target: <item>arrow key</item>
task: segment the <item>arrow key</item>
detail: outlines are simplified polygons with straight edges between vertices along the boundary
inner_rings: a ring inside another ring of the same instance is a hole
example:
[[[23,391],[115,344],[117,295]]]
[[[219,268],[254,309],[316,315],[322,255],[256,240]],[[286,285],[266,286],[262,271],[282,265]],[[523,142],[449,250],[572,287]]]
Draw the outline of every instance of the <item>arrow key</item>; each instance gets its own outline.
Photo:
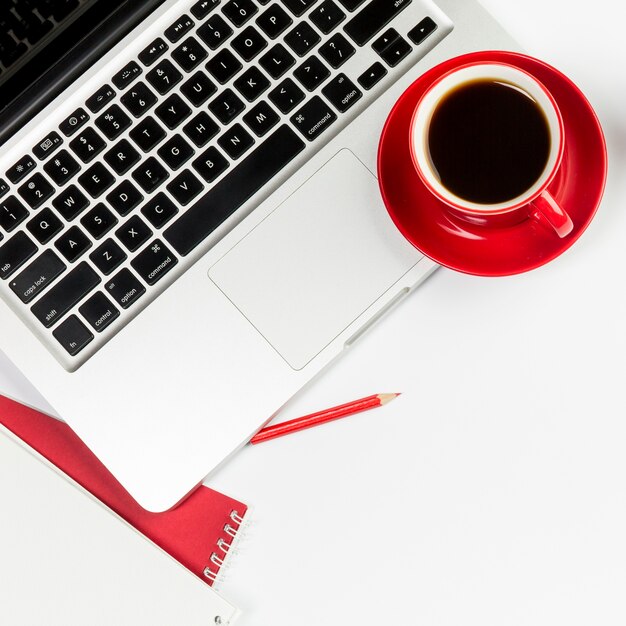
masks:
[[[380,62],[376,62],[362,74],[357,79],[359,83],[364,89],[369,90],[375,86],[387,73],[386,68]]]
[[[401,61],[412,51],[412,48],[408,42],[399,36],[381,52],[381,56],[391,67],[395,67]]]
[[[400,37],[399,33],[393,28],[389,28],[388,30],[384,32],[381,36],[372,43],[372,47],[374,51],[380,54],[393,42]]]
[[[437,29],[437,25],[430,17],[426,17],[413,28],[408,34],[409,39],[416,45],[420,44],[431,34]]]

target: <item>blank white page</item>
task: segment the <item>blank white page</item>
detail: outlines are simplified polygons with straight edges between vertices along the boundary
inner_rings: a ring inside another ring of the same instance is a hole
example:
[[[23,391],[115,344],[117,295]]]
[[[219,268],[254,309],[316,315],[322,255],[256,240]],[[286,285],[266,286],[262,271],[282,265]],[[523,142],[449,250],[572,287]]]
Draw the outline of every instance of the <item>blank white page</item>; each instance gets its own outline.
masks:
[[[0,426],[0,623],[15,626],[112,626],[162,625],[209,626],[234,624],[239,611],[218,594],[73,482],[53,470],[45,460],[28,450]]]

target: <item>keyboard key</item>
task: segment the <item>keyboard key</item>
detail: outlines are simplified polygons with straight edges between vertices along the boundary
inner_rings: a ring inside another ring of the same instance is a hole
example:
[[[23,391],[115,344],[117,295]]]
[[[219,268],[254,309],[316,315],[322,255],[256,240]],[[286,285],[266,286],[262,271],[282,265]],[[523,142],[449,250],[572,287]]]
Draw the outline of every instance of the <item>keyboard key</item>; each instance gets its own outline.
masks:
[[[70,137],[89,121],[90,118],[87,112],[83,108],[79,108],[62,122],[59,127],[61,131],[66,137]]]
[[[411,3],[412,0],[370,0],[370,2],[353,17],[344,27],[344,31],[360,46],[364,45],[379,32],[407,6]]]
[[[250,102],[254,101],[256,99],[265,91],[269,88],[270,84],[269,80],[256,66],[252,66],[234,82],[234,85],[245,98]]]
[[[131,261],[131,265],[143,280],[150,285],[153,285],[166,275],[178,262],[178,260],[162,241],[158,239],[154,241]]]
[[[132,182],[125,180],[110,193],[106,197],[107,202],[123,217],[127,215],[143,201],[144,197]]]
[[[215,50],[234,33],[232,29],[220,15],[214,15],[209,18],[206,23],[199,28],[197,32],[198,35],[202,40],[211,50]]]
[[[295,64],[295,59],[286,49],[282,44],[278,43],[259,59],[259,64],[269,73],[272,78],[277,79],[283,75],[286,71]]]
[[[252,16],[258,12],[258,7],[250,0],[232,0],[223,7],[222,11],[226,16],[235,26],[239,27],[249,20]]]
[[[232,40],[231,45],[234,50],[246,61],[250,61],[260,53],[263,49],[267,47],[267,42],[257,29],[252,26],[248,26],[238,35]]]
[[[88,193],[93,198],[98,198],[114,184],[115,178],[102,163],[97,162],[79,177],[78,181],[81,185]]]
[[[305,13],[310,7],[314,5],[317,0],[282,0],[283,4],[295,15],[299,17]]]
[[[192,112],[191,108],[186,104],[178,94],[173,94],[155,109],[155,113],[164,124],[170,129],[174,129],[190,116]]]
[[[193,162],[193,166],[206,182],[210,183],[217,179],[229,166],[229,164],[225,157],[214,147],[210,147],[198,158]]]
[[[219,131],[219,126],[206,112],[202,111],[182,128],[185,133],[197,147],[202,147],[208,143]]]
[[[173,43],[177,42],[192,29],[195,23],[188,15],[184,15],[164,31],[165,37]]]
[[[157,98],[154,94],[143,82],[139,82],[134,87],[121,97],[121,102],[130,112],[135,118],[139,118],[157,102]]]
[[[133,216],[121,227],[115,233],[117,237],[121,242],[130,252],[134,252],[146,242],[152,235],[152,231],[137,215]]]
[[[333,68],[337,69],[351,57],[355,53],[355,49],[341,33],[337,33],[319,48],[319,53]]]
[[[127,139],[122,139],[104,155],[104,159],[111,168],[119,175],[123,175],[137,163],[140,161],[140,154],[130,143]]]
[[[304,87],[309,91],[313,91],[330,76],[330,70],[315,56],[311,56],[295,70],[293,74]]]
[[[263,136],[277,124],[280,118],[278,114],[273,110],[267,102],[261,101],[251,110],[247,114],[242,117],[244,121],[258,137]]]
[[[11,232],[29,216],[29,212],[19,200],[14,196],[9,196],[9,197],[0,202],[0,226],[7,232]]]
[[[304,149],[305,145],[288,126],[282,125],[196,203],[187,209],[164,233],[165,238],[180,255],[187,255],[243,204],[258,191],[290,162],[299,153]]]
[[[387,72],[386,68],[380,62],[376,62],[357,78],[359,83],[363,88],[368,90],[370,89],[386,76]]]
[[[183,76],[168,59],[164,59],[147,74],[146,77],[149,82],[159,94],[164,95],[169,92],[172,88],[182,80]]]
[[[180,66],[185,72],[189,72],[196,68],[208,55],[203,46],[193,37],[189,37],[172,52],[172,57]]]
[[[149,201],[141,210],[142,213],[154,228],[160,228],[174,217],[178,213],[178,209],[174,203],[169,198],[166,194],[160,192]]]
[[[217,117],[220,122],[225,125],[232,121],[240,112],[244,110],[245,106],[239,97],[230,89],[227,89],[209,104],[210,111]]]
[[[89,201],[85,195],[74,185],[70,185],[52,201],[53,206],[66,221],[71,221],[84,210],[89,206]]]
[[[227,82],[241,70],[242,66],[241,62],[236,58],[230,50],[226,49],[221,51],[207,63],[206,67],[208,70],[219,83],[223,84]]]
[[[98,128],[105,136],[108,140],[115,140],[131,125],[131,121],[118,104],[114,104],[104,113],[95,120],[95,124]]]
[[[0,198],[4,196],[8,192],[10,188],[7,182],[2,179],[0,179]]]
[[[232,127],[218,139],[218,143],[222,148],[233,160],[237,159],[254,144],[254,140],[250,134],[240,124],[236,124]]]
[[[284,38],[285,42],[291,47],[298,56],[302,57],[312,48],[320,42],[321,38],[313,28],[306,22],[302,22],[294,27]]]
[[[94,239],[100,239],[119,222],[114,215],[103,203],[99,203],[86,214],[81,220],[81,224]]]
[[[180,135],[175,135],[164,144],[158,151],[159,157],[173,170],[177,170],[195,154],[194,150],[184,138]]]
[[[312,141],[324,132],[337,118],[336,114],[329,107],[319,96],[314,96],[289,119],[292,123],[308,141]]]
[[[81,131],[70,144],[70,147],[83,163],[88,163],[96,157],[107,145],[94,129],[88,127]]]
[[[75,261],[90,248],[92,247],[92,242],[83,232],[78,226],[72,226],[55,242],[55,246],[70,263]]]
[[[116,95],[115,90],[109,85],[105,85],[86,100],[86,105],[93,113],[97,113],[103,109]]]
[[[51,160],[44,166],[44,170],[57,186],[62,186],[72,178],[80,170],[80,166],[77,161],[73,158],[67,150],[62,150]]]
[[[170,176],[167,170],[153,157],[149,157],[143,164],[133,171],[132,175],[135,180],[146,193],[150,193],[154,190]]]
[[[285,114],[291,111],[300,102],[305,98],[304,92],[296,85],[292,79],[288,78],[280,83],[276,88],[269,93],[269,98],[277,107],[281,112]]]
[[[437,25],[431,17],[427,17],[422,20],[412,29],[408,33],[409,39],[416,45],[420,44],[437,29]]]
[[[395,67],[399,63],[412,51],[412,47],[410,45],[405,39],[399,37],[389,45],[381,52],[381,56],[385,62],[387,62],[391,67]]]
[[[209,97],[217,91],[217,88],[204,71],[198,71],[187,81],[181,86],[181,91],[186,98],[196,107],[199,107],[207,101]]]
[[[130,131],[130,137],[140,148],[144,152],[149,152],[161,141],[165,138],[166,134],[165,130],[151,117],[147,117],[137,126]]]
[[[76,315],[70,315],[59,327],[53,331],[53,335],[61,345],[71,356],[75,356],[81,351],[93,340],[94,336],[78,318]]]
[[[38,212],[36,216],[29,221],[26,226],[33,236],[43,245],[47,243],[57,234],[63,229],[63,223],[53,212],[50,208],[44,208]]]
[[[22,180],[26,175],[36,167],[36,163],[33,158],[27,155],[22,158],[6,172],[6,176],[12,184],[16,184]]]
[[[216,8],[219,4],[221,0],[201,0],[193,5],[190,10],[192,14],[197,20],[201,20],[205,19],[210,12]]]
[[[18,188],[18,193],[32,209],[37,209],[49,198],[55,193],[55,189],[41,173],[35,173],[28,181]]]
[[[315,9],[310,13],[309,18],[318,29],[324,34],[328,34],[338,26],[346,17],[346,15],[333,0],[324,0],[320,6]]]
[[[167,189],[178,203],[185,207],[188,204],[204,190],[204,185],[190,170],[183,170],[172,182],[167,185]]]
[[[125,89],[137,78],[142,74],[142,70],[138,63],[131,61],[121,70],[113,76],[112,81],[115,87],[121,91]]]
[[[25,233],[20,231],[0,246],[0,279],[6,279],[16,271],[33,256],[35,255],[38,249],[36,245]]]
[[[90,260],[103,274],[108,275],[112,273],[122,263],[126,260],[127,256],[120,246],[112,239],[107,239],[104,243],[99,246],[95,251],[90,254]]]
[[[52,131],[41,141],[37,145],[32,148],[36,158],[43,161],[57,149],[62,145],[63,140],[59,134],[55,131]]]
[[[106,329],[114,320],[118,318],[120,314],[118,309],[114,306],[104,294],[97,292],[86,301],[79,309],[80,314],[84,317],[94,330],[100,333]]]
[[[146,48],[138,55],[141,62],[148,67],[157,61],[169,48],[168,44],[161,38],[157,38]]]
[[[34,315],[46,328],[50,328],[102,281],[94,270],[86,262],[82,262],[62,279],[30,309]]]
[[[362,97],[362,93],[345,74],[339,74],[328,83],[322,90],[323,95],[341,112],[345,112],[356,102]]]
[[[22,302],[26,304],[30,302],[50,285],[66,268],[66,266],[53,250],[46,250],[24,270],[10,282],[10,287]]]
[[[119,273],[114,276],[105,286],[105,290],[116,303],[124,309],[128,309],[135,302],[144,294],[146,290],[139,280],[134,276],[130,270],[126,269],[122,269]]]
[[[399,33],[393,28],[391,28],[386,31],[372,43],[372,47],[376,53],[380,54],[395,40],[400,37]]]
[[[285,10],[275,3],[268,8],[262,15],[257,18],[256,23],[270,39],[274,39],[284,32],[293,22],[292,18],[287,13]]]

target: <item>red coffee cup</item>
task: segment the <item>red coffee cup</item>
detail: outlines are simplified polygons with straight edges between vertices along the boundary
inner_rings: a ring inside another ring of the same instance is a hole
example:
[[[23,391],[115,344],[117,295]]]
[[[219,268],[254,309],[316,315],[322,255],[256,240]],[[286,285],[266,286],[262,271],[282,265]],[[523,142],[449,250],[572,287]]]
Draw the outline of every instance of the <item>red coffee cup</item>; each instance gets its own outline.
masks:
[[[559,237],[564,238],[572,232],[574,226],[570,217],[547,189],[559,170],[564,154],[564,129],[562,116],[555,99],[541,82],[525,71],[503,62],[474,62],[456,68],[438,78],[422,96],[415,109],[409,131],[409,144],[414,167],[427,189],[442,202],[457,217],[475,224],[496,227],[518,223],[529,218],[549,224]],[[514,197],[494,203],[481,203],[459,196],[444,185],[432,160],[429,145],[429,132],[432,119],[442,101],[450,94],[464,85],[478,81],[490,81],[504,83],[519,90],[532,99],[545,118],[549,137],[549,151],[542,171],[533,183]]]

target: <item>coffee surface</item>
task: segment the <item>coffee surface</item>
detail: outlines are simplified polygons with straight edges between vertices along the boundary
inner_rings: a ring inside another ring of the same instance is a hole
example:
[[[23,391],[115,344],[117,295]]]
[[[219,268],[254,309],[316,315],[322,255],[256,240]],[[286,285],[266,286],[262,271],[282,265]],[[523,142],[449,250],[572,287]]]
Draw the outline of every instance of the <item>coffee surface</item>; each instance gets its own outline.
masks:
[[[485,205],[506,202],[523,194],[538,180],[546,166],[551,148],[548,122],[542,110],[531,96],[516,86],[493,79],[481,79],[460,85],[445,96],[438,105],[431,119],[428,135],[428,147],[432,164],[441,182],[450,192],[467,201]]]

